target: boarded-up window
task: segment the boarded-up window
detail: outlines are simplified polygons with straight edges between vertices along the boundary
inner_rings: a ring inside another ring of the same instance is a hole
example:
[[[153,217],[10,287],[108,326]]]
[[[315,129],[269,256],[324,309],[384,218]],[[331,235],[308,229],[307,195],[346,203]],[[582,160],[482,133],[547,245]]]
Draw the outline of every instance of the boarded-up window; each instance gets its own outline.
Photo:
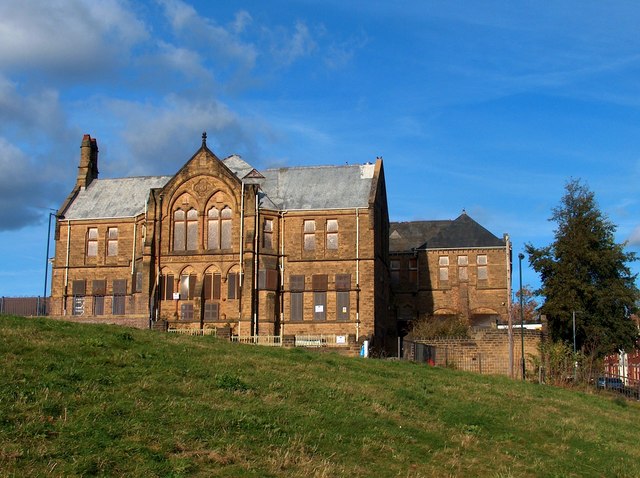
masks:
[[[190,209],[187,213],[187,233],[186,242],[187,246],[185,250],[194,251],[198,249],[198,212],[194,209]]]
[[[238,274],[233,272],[228,274],[227,279],[228,288],[227,295],[227,299],[238,299]]]
[[[349,320],[350,308],[350,293],[345,291],[336,291],[336,308],[337,306],[336,315],[337,320]]]
[[[182,210],[178,210],[174,212],[174,251],[184,251],[186,247],[185,239],[186,231],[186,213]]]
[[[196,282],[196,275],[192,274],[188,275],[185,274],[180,276],[180,300],[192,300],[194,297]]]
[[[84,280],[74,280],[72,284],[72,294],[75,296],[84,296],[86,293],[86,281]]]
[[[87,232],[87,238],[86,253],[87,257],[96,257],[98,249],[98,228],[89,228]]]
[[[351,274],[336,274],[335,279],[335,286],[336,290],[347,291],[351,289]]]
[[[392,284],[399,284],[400,280],[400,273],[401,261],[396,259],[390,261],[390,272]]]
[[[303,235],[304,239],[304,250],[309,251],[315,250],[315,231],[316,229],[314,220],[304,220],[304,231]]]
[[[315,291],[326,291],[328,287],[328,276],[325,274],[317,274],[312,276],[312,289]]]
[[[478,255],[477,258],[477,264],[480,265],[487,265],[487,255]]]
[[[460,281],[464,281],[468,280],[468,256],[464,255],[460,255],[462,256],[458,256],[457,260],[458,264],[458,278]]]
[[[174,284],[174,275],[166,275],[164,276],[160,276],[159,291],[159,296],[160,300],[173,300]]]
[[[215,302],[205,303],[204,314],[204,320],[218,320],[219,316],[219,303]]]
[[[488,271],[487,266],[478,266],[477,270],[478,280],[488,280]]]
[[[194,316],[194,308],[193,304],[189,303],[183,303],[185,304],[181,304],[181,319],[184,320],[192,321]]]
[[[263,226],[263,247],[266,249],[273,249],[273,219],[265,219]]]
[[[204,277],[203,292],[205,300],[219,300],[221,297],[220,293],[221,291],[221,275],[217,274],[207,273]]]
[[[303,321],[304,299],[304,292],[291,292],[290,296],[291,300],[291,321]]]
[[[208,249],[212,250],[216,250],[220,249],[220,226],[219,222],[220,220],[220,216],[219,212],[217,208],[214,207],[209,210],[208,215],[208,228],[207,233]]]
[[[232,246],[232,211],[229,207],[225,207],[221,213],[221,249],[230,249]]]
[[[113,280],[112,315],[125,315],[125,301],[127,289],[127,280],[125,279]]]
[[[314,320],[326,320],[326,292],[314,292]]]
[[[107,235],[107,256],[118,256],[118,228],[112,227],[108,228]]]
[[[104,295],[100,295],[98,296],[94,296],[93,301],[93,314],[97,316],[104,315]]]
[[[293,275],[289,276],[289,287],[291,291],[301,292],[305,290],[305,276],[303,275]]]
[[[142,272],[137,272],[135,278],[135,292],[141,292],[143,287],[143,276]]]
[[[278,287],[278,271],[269,269],[267,270],[260,270],[258,277],[258,288],[261,290],[267,290],[276,291]]]
[[[93,280],[92,287],[92,292],[94,296],[102,296],[106,295],[106,280]]]
[[[411,284],[415,284],[417,283],[418,271],[418,262],[417,258],[410,258],[409,261],[409,280]]]
[[[439,259],[439,280],[442,281],[448,281],[449,279],[449,257],[447,256],[440,256]]]
[[[326,244],[327,250],[338,250],[338,221],[334,219],[329,219],[331,220],[327,220],[326,227]]]

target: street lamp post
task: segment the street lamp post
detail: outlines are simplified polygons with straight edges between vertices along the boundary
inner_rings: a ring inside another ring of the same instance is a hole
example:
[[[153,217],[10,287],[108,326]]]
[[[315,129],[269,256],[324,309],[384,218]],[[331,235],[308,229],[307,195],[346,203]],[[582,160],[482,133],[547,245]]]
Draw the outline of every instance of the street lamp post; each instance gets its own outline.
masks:
[[[519,260],[519,295],[521,327],[521,346],[522,368],[522,380],[525,380],[525,368],[524,345],[524,323],[523,300],[522,273],[522,261],[524,258],[524,254],[520,253],[518,256]]]

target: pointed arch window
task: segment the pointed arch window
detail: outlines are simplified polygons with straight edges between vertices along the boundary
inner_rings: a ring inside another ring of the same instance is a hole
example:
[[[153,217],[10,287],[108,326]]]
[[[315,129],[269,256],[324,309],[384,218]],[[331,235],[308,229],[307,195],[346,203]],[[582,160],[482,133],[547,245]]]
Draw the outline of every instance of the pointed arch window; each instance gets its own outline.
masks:
[[[230,249],[232,244],[232,210],[227,205],[221,212],[221,249]]]
[[[198,214],[196,210],[192,208],[185,213],[185,210],[179,209],[174,212],[174,251],[190,251],[197,250],[198,246]]]
[[[217,208],[214,207],[209,210],[208,215],[208,240],[208,249],[212,250],[216,250],[220,249],[220,214]]]

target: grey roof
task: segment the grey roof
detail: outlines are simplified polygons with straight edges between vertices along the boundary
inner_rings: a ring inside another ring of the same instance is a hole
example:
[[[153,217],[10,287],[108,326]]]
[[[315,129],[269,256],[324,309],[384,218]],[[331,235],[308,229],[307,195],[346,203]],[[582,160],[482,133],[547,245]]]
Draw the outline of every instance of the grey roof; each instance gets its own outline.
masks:
[[[410,251],[414,249],[424,249],[486,247],[505,247],[505,241],[495,236],[465,213],[453,220],[421,221],[390,223],[390,251],[396,252]]]
[[[261,171],[265,178],[261,183],[261,187],[273,205],[282,210],[312,210],[342,208],[364,207],[368,206],[375,166],[374,164],[359,165],[300,167],[272,169]]]
[[[245,161],[238,155],[233,155],[221,161],[240,179],[243,178],[255,168]]]
[[[151,189],[163,187],[171,178],[171,176],[151,176],[147,177],[135,177],[115,179],[97,179],[91,182],[87,188],[81,189],[67,210],[62,212],[66,219],[90,219],[124,217],[132,217],[143,213]]]

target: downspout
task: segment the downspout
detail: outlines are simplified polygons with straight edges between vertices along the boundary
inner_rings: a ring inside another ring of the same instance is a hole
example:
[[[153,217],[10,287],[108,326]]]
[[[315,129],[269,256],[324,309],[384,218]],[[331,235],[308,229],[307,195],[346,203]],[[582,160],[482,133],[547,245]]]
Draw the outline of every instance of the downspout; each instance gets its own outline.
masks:
[[[134,276],[135,272],[135,254],[136,244],[137,224],[135,217],[134,219],[133,242],[132,249],[132,260],[131,271],[132,277]]]
[[[360,287],[359,280],[359,208],[355,208],[356,216],[356,344],[359,340],[359,330],[360,326],[359,311]]]
[[[161,314],[161,299],[159,295],[159,286],[161,266],[161,246],[162,242],[161,238],[162,234],[162,216],[163,196],[161,193],[159,196],[159,212],[160,216],[159,225],[158,224],[158,218],[157,220],[158,213],[157,209],[155,214],[156,220],[157,235],[156,233],[157,240],[156,255],[157,253],[156,270],[156,286],[155,299],[156,303],[155,316],[155,321],[159,321],[158,320]]]
[[[241,200],[240,223],[240,254],[239,256],[240,270],[238,282],[238,293],[239,297],[238,304],[238,326],[237,333],[239,337],[241,335],[240,326],[241,326],[242,310],[243,287],[244,269],[244,212],[245,207],[244,203],[245,189],[245,183],[243,179],[241,182]]]
[[[258,269],[259,265],[258,246],[259,210],[259,196],[258,191],[256,188],[255,201],[255,213],[254,236],[254,259],[253,282],[253,324],[252,336],[256,336],[258,332],[258,323],[257,325],[258,315],[259,296],[258,289]]]
[[[70,220],[67,220],[67,249],[66,254],[65,277],[64,295],[63,306],[63,315],[66,316],[67,314],[67,309],[68,287],[68,278],[70,255]]]
[[[280,265],[280,335],[281,344],[282,344],[284,323],[284,244],[285,226],[284,228],[285,220],[284,216],[288,211],[281,211],[280,216],[280,226],[278,230],[280,236],[281,242]]]

